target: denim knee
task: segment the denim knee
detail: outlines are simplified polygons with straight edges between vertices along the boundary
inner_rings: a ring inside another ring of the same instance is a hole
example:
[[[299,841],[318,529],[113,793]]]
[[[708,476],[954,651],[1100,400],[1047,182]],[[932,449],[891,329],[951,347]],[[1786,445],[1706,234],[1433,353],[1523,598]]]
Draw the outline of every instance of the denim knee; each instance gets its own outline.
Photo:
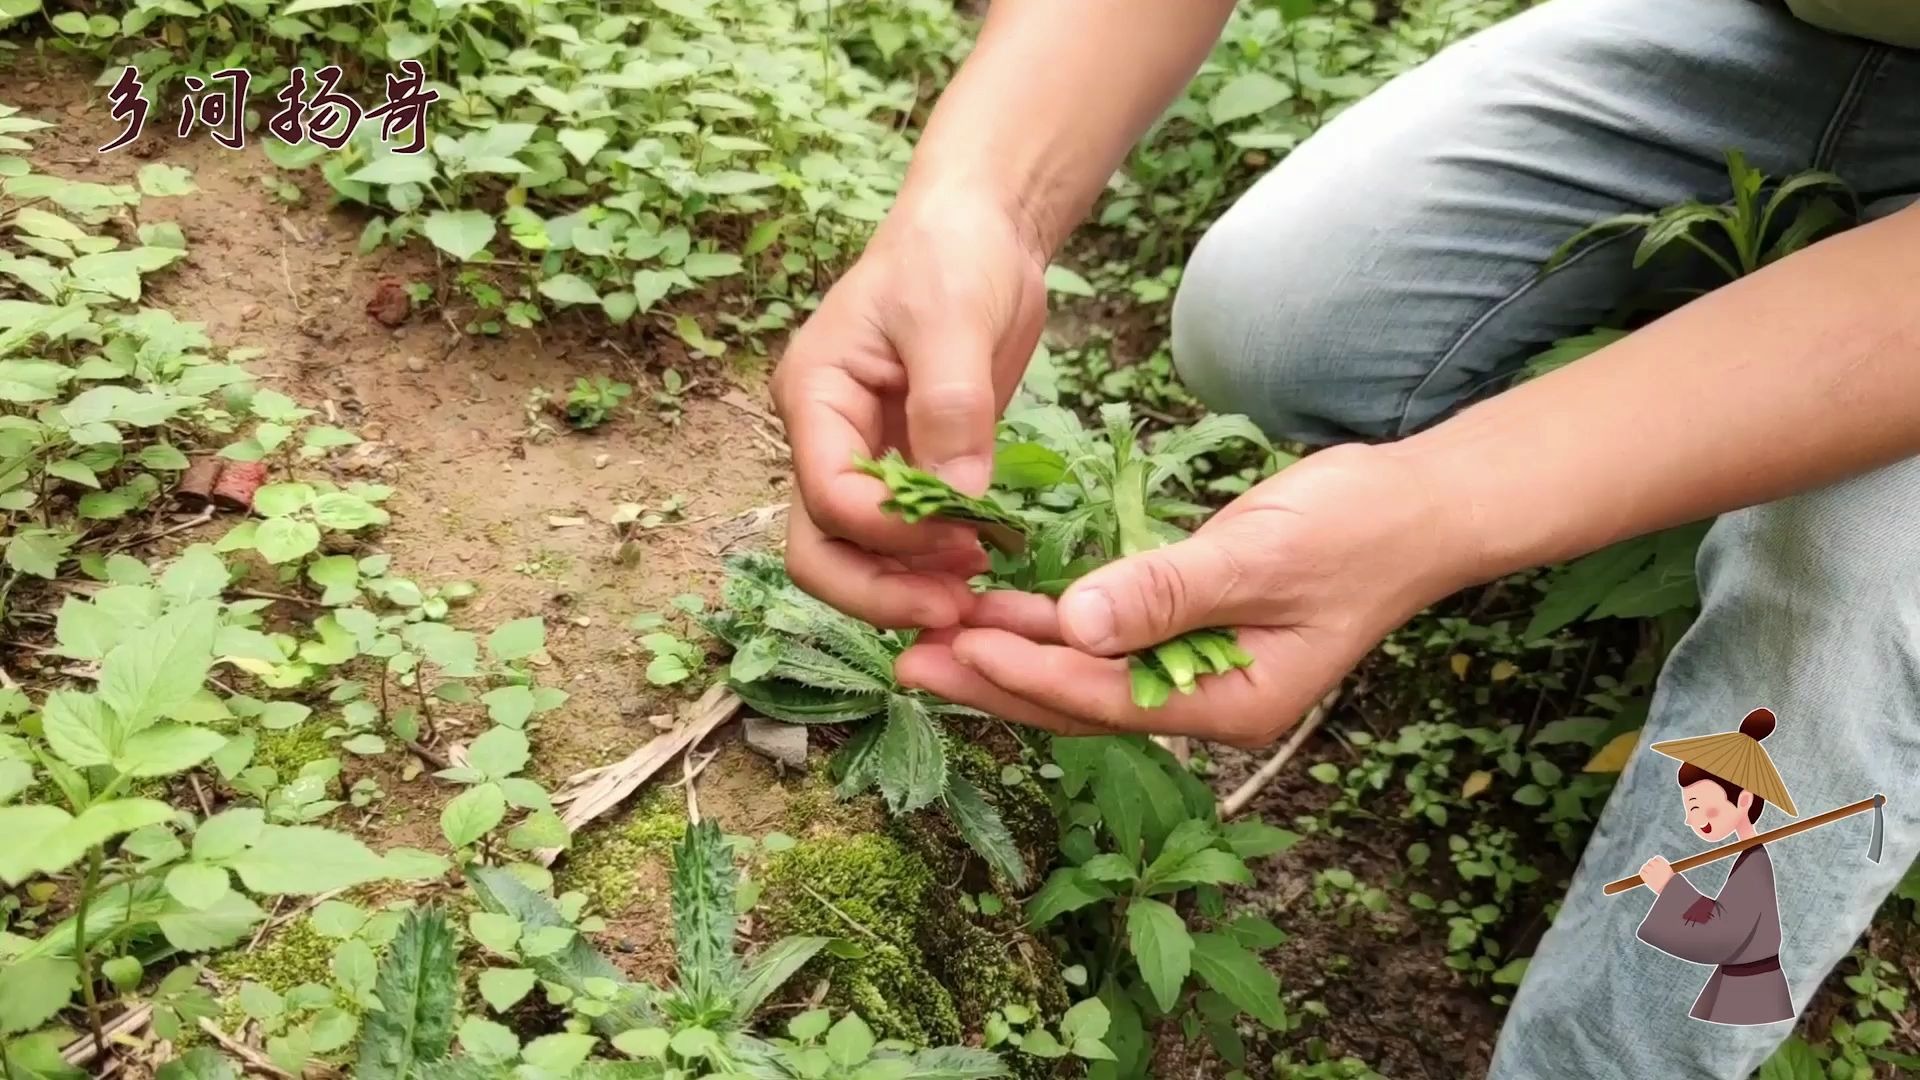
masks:
[[[1353,256],[1350,235],[1343,245],[1337,231],[1316,227],[1312,210],[1304,207],[1292,221],[1251,221],[1258,211],[1245,200],[1204,234],[1185,269],[1172,311],[1173,360],[1185,386],[1213,411],[1246,414],[1272,435],[1314,444],[1391,436],[1398,421],[1401,393],[1383,379],[1384,356],[1368,356],[1363,341],[1387,330],[1375,313],[1372,333],[1357,332],[1369,301],[1340,286],[1349,277],[1334,268]]]

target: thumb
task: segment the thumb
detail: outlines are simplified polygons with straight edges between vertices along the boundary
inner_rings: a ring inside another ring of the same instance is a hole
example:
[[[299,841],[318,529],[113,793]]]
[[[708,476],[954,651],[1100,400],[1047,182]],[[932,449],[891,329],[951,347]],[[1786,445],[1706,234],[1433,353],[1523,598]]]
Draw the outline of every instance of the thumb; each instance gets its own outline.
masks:
[[[908,440],[914,460],[964,492],[977,495],[986,491],[992,473],[997,413],[997,402],[993,378],[993,341],[983,327],[950,323],[928,327],[903,344],[902,359],[907,371],[906,419]]]
[[[1087,652],[1114,655],[1158,644],[1195,628],[1234,624],[1232,606],[1241,599],[1247,583],[1243,565],[1224,544],[1211,537],[1199,536],[1112,563],[1080,579],[1063,594],[1058,607],[1062,635],[1068,643]]]

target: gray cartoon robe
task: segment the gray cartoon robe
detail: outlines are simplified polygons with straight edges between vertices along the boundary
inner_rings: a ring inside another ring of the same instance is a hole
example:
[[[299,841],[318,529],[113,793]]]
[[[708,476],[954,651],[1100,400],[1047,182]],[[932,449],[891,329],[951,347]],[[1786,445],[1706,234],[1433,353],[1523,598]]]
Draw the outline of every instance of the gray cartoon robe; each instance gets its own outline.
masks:
[[[1682,960],[1716,967],[1689,1013],[1695,1019],[1728,1025],[1756,1025],[1792,1020],[1796,1014],[1778,956],[1781,934],[1773,869],[1764,845],[1740,853],[1719,896],[1705,897],[1677,873],[1662,891],[1638,930],[1639,940]]]

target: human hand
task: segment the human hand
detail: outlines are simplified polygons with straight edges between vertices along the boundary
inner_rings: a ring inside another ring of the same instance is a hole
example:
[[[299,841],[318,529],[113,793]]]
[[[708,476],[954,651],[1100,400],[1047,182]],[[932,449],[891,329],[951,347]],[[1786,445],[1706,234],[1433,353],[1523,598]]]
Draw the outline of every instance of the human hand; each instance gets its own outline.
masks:
[[[1656,895],[1660,894],[1676,874],[1669,862],[1664,857],[1656,856],[1646,861],[1639,870],[1639,874],[1646,886]]]
[[[885,484],[856,470],[854,460],[897,448],[962,491],[980,495],[991,477],[996,423],[1028,363],[1045,320],[1044,255],[1037,254],[1010,214],[981,197],[922,193],[896,205],[863,254],[794,336],[773,377],[773,398],[792,447],[798,491],[788,516],[787,571],[799,586],[848,613],[884,627],[942,627],[956,624],[975,602],[965,580],[987,565],[972,528],[948,522],[905,523],[880,511]]]
[[[1241,496],[1185,541],[1109,564],[1073,584],[1057,602],[1032,594],[993,591],[978,598],[963,627],[925,634],[895,663],[900,681],[1009,719],[1069,734],[1133,731],[1191,735],[1242,746],[1264,746],[1293,725],[1386,634],[1424,606],[1470,582],[1477,557],[1470,530],[1419,469],[1386,447],[1346,446],[1315,453]],[[1255,658],[1251,667],[1200,679],[1196,690],[1150,710],[1132,704],[1124,654],[1207,625],[1236,627],[1239,646]]]

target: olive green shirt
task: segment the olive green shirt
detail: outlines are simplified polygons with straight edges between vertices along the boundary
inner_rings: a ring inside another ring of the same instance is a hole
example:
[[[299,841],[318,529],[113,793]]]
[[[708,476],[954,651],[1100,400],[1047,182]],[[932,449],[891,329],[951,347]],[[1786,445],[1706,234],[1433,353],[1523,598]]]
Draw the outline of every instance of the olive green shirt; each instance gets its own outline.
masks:
[[[1902,47],[1920,48],[1920,0],[1786,0],[1787,6],[1803,20],[1827,30]]]

